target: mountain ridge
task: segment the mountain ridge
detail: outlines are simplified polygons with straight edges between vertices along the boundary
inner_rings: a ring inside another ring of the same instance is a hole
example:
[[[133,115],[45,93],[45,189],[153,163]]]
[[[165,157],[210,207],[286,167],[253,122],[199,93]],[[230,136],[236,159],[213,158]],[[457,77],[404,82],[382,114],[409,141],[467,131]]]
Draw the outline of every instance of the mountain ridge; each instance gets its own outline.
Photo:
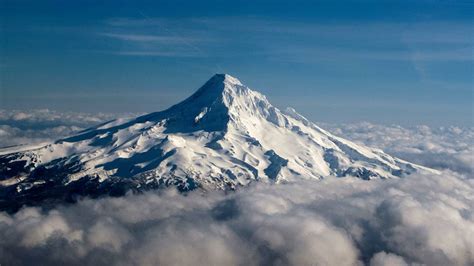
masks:
[[[17,199],[20,204],[32,204],[32,199],[69,199],[75,195],[98,196],[105,194],[119,195],[129,190],[139,191],[152,188],[174,186],[183,192],[195,189],[235,189],[256,181],[280,183],[289,182],[299,178],[318,179],[330,176],[352,176],[368,180],[378,178],[382,179],[403,177],[417,171],[435,171],[390,156],[377,149],[369,148],[333,135],[308,120],[291,108],[282,111],[272,105],[265,96],[243,85],[238,79],[226,74],[216,74],[191,96],[163,111],[152,113],[131,119],[124,123],[116,119],[86,130],[74,136],[68,137],[38,148],[30,149],[0,151],[0,210]]]

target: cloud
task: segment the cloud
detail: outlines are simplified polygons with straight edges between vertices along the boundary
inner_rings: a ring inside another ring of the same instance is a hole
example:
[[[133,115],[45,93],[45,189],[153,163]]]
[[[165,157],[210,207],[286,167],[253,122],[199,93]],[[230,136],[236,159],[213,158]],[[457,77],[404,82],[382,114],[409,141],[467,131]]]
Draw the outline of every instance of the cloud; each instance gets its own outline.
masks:
[[[110,18],[105,20],[104,23],[111,26],[116,27],[126,27],[147,26],[155,26],[160,25],[166,22],[167,21],[166,19],[154,18],[152,19],[143,17],[141,18],[118,17],[117,17],[115,18]]]
[[[128,117],[132,114],[90,113],[68,112],[60,112],[46,109],[24,110],[4,110],[0,109],[0,148],[3,147],[24,144],[30,144],[51,141],[70,135],[87,128],[113,119],[118,116],[123,117]]]
[[[202,31],[190,24],[183,24],[180,20],[166,19],[149,18],[142,14],[143,19],[118,18],[105,20],[103,25],[104,30],[98,35],[120,41],[120,45],[111,44],[112,49],[105,50],[104,52],[118,55],[133,56],[174,57],[185,57],[189,58],[198,57],[208,57],[208,53],[203,49],[200,48],[201,46],[209,48],[209,44],[215,41]]]
[[[406,266],[408,265],[404,260],[402,257],[392,254],[388,253],[382,251],[374,255],[370,261],[370,266]]]
[[[351,178],[331,178],[321,181],[305,181],[280,185],[259,184],[227,195],[219,192],[180,194],[172,190],[151,192],[119,198],[85,199],[76,205],[62,206],[52,210],[41,210],[37,208],[25,208],[13,215],[0,213],[0,234],[5,237],[0,242],[0,263],[7,265],[49,264],[140,265],[307,265],[311,264],[330,265],[359,265],[363,263],[374,265],[403,265],[422,263],[429,265],[468,265],[474,262],[474,198],[474,183],[453,173],[446,172],[439,176],[419,175],[397,180],[363,181]]]
[[[17,124],[21,123],[24,125],[29,125],[36,124],[37,126],[54,124],[55,125],[88,125],[96,123],[100,123],[114,118],[118,114],[102,113],[93,113],[95,114],[76,112],[62,112],[46,109],[18,110],[8,110],[0,109],[0,123],[5,124]],[[123,116],[125,114],[119,114]]]
[[[84,129],[84,128],[73,126],[60,126],[50,127],[42,129],[23,129],[7,125],[0,125],[0,148],[5,147],[24,144],[33,144],[45,142],[53,141],[62,137],[66,136],[71,135]]]
[[[417,22],[400,22],[370,23],[366,22],[350,23],[330,23],[275,20],[256,16],[196,17],[174,18],[164,18],[148,17],[142,14],[143,18],[113,18],[103,21],[105,36],[130,42],[125,50],[131,50],[124,55],[174,56],[179,57],[179,53],[184,53],[191,57],[191,55],[211,57],[238,57],[259,55],[272,60],[303,63],[316,63],[322,60],[346,61],[350,59],[361,61],[366,60],[405,61],[416,66],[422,63],[432,64],[444,62],[470,63],[473,59],[472,53],[473,43],[469,33],[473,32],[470,23],[443,21]],[[146,43],[155,45],[142,46]]]
[[[194,41],[193,39],[176,37],[177,36],[167,36],[153,35],[141,34],[143,35],[137,34],[128,34],[108,33],[103,33],[100,35],[108,37],[125,41],[142,42],[155,42],[160,43],[171,44],[182,43],[188,41]]]
[[[379,125],[365,122],[363,123],[339,124],[325,124],[323,127],[328,129],[336,134],[366,145],[382,149],[389,154],[394,155],[411,162],[438,169],[448,169],[465,174],[469,177],[472,177],[474,162],[474,128],[470,127],[445,126],[435,127],[431,127],[424,125],[418,126],[404,127],[397,125]]]
[[[160,51],[150,50],[146,51],[134,50],[130,50],[128,51],[123,51],[113,52],[113,54],[128,56],[145,56],[166,57],[202,57],[206,56],[197,52],[187,51],[187,50],[182,52],[176,51]]]
[[[282,60],[291,62],[306,63],[314,63],[320,60],[326,60],[333,61],[346,59],[367,60],[400,61],[412,61],[430,63],[445,61],[469,62],[474,60],[472,52],[472,48],[448,49],[442,49],[434,50],[426,49],[413,51],[404,49],[396,50],[382,50],[384,49],[373,50],[369,47],[361,49],[347,49],[347,47],[314,49],[314,47],[308,47],[299,45],[295,46],[290,46],[285,49],[281,47],[271,49],[267,54],[276,54],[276,60]]]

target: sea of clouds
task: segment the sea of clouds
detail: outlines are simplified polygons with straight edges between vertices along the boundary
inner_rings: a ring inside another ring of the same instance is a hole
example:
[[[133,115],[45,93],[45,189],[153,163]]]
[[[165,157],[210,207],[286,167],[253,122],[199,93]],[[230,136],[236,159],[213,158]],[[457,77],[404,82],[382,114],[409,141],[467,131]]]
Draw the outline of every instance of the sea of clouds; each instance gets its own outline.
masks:
[[[365,181],[353,178],[330,178],[320,181],[304,181],[281,185],[257,184],[233,193],[216,192],[180,194],[171,189],[117,198],[85,199],[74,205],[60,206],[53,209],[25,208],[14,214],[0,213],[0,265],[265,265],[474,265],[474,179],[472,173],[474,129],[455,127],[405,127],[359,123],[346,125],[322,125],[336,134],[385,150],[404,159],[440,169],[441,175],[413,175],[404,179]],[[63,114],[43,109],[38,116],[36,111],[26,112],[0,111],[0,146],[52,140],[112,118],[106,114]]]
[[[324,127],[335,134],[366,145],[379,148],[390,154],[404,159],[411,162],[438,169],[448,169],[458,172],[472,175],[474,167],[474,127],[445,126],[435,127],[431,127],[424,125],[405,127],[398,125],[378,125],[366,122],[362,123],[337,125],[331,124],[324,125]]]
[[[48,109],[26,110],[4,110],[0,109],[0,148],[17,145],[39,143],[53,141],[59,138],[67,136],[84,129],[116,118],[118,114],[102,113],[96,113],[60,112]],[[133,114],[119,114],[123,117],[128,117]]]

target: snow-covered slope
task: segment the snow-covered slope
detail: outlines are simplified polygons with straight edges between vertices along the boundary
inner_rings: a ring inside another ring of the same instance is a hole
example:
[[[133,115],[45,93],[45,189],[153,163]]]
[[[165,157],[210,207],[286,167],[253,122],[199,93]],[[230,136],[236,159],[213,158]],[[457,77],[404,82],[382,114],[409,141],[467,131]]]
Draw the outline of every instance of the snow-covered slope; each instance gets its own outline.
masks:
[[[198,188],[209,189],[232,189],[257,181],[278,183],[300,178],[317,179],[329,176],[353,176],[365,179],[402,177],[416,171],[434,171],[387,155],[380,150],[366,147],[335,136],[312,123],[291,109],[281,111],[270,104],[265,96],[242,85],[240,81],[228,75],[220,74],[214,76],[186,100],[164,111],[149,114],[127,121],[115,120],[84,131],[77,135],[41,147],[0,150],[0,205],[14,201],[28,203],[33,199],[59,198],[69,200],[76,194],[83,195],[120,194],[129,189],[137,190],[172,185],[183,191]]]

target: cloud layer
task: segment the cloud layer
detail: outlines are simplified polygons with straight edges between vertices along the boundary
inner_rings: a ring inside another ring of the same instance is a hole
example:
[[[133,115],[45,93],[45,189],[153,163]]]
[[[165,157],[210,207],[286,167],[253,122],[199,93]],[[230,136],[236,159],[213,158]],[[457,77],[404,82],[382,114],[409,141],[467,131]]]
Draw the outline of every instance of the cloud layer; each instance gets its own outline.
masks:
[[[474,184],[471,179],[464,179],[453,173],[446,172],[440,176],[412,176],[401,180],[375,181],[368,182],[350,178],[329,178],[323,181],[273,185],[260,184],[228,195],[213,191],[205,195],[194,193],[184,196],[172,191],[153,192],[121,198],[87,199],[77,204],[45,211],[35,208],[25,208],[14,215],[0,214],[0,263],[7,265],[28,265],[39,262],[43,264],[136,265],[307,265],[315,263],[321,265],[404,265],[423,262],[428,265],[468,265],[474,263]]]
[[[117,114],[105,113],[98,113],[60,112],[46,109],[24,110],[4,110],[0,109],[0,148],[10,146],[24,144],[31,144],[56,140],[92,126],[117,118]],[[132,114],[121,114],[118,116],[127,117]]]
[[[457,127],[453,126],[441,127],[430,127],[425,125],[408,127],[404,127],[397,125],[378,125],[365,122],[364,123],[337,125],[326,124],[325,127],[336,134],[366,145],[379,148],[392,155],[397,156],[411,162],[438,169],[448,169],[465,174],[468,176],[472,176],[474,164],[474,128],[470,127]]]

